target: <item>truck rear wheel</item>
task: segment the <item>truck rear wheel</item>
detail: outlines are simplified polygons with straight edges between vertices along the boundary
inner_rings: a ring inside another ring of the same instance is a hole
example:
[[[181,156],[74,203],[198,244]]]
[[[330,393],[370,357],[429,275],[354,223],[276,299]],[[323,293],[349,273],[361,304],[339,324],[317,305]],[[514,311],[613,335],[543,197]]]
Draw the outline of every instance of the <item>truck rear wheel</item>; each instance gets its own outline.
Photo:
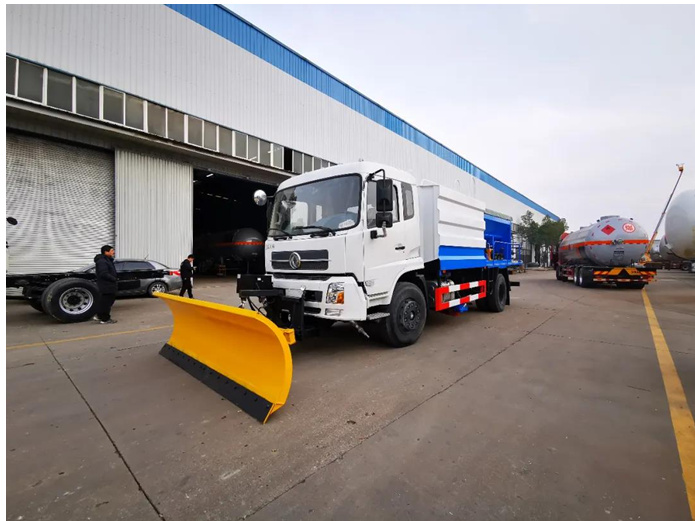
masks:
[[[492,312],[502,312],[505,308],[508,290],[505,277],[500,272],[497,276],[493,285],[493,290],[488,299],[488,310]]]
[[[400,282],[396,286],[392,300],[389,306],[389,315],[383,321],[382,339],[392,347],[404,347],[415,343],[421,335],[425,325],[427,313],[427,308],[424,296],[416,285],[408,282]]]
[[[581,268],[579,271],[579,286],[585,288],[591,287],[593,284],[593,271],[589,268]]]
[[[69,323],[86,321],[93,317],[97,310],[100,294],[96,285],[92,281],[76,278],[65,278],[52,283],[43,293],[41,303],[44,311],[60,322]]]

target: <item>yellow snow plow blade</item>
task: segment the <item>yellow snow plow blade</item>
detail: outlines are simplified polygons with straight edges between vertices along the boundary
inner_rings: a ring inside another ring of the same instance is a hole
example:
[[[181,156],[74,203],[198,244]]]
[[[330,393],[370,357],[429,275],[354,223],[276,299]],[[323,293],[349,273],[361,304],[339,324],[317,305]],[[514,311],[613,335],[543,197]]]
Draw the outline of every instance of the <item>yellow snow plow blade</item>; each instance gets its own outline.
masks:
[[[295,342],[294,330],[279,328],[268,319],[257,312],[225,305],[180,297],[163,293],[155,294],[167,303],[173,315],[174,323],[172,335],[160,351],[162,355],[263,423],[286,402],[292,380],[292,360],[289,346]]]

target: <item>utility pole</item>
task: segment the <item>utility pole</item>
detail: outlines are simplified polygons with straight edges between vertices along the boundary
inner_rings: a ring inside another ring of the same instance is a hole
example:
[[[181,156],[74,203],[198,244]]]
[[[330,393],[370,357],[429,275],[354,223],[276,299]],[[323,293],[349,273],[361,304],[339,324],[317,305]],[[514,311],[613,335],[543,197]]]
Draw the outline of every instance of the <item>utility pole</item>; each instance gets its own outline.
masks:
[[[645,252],[642,257],[643,262],[651,262],[651,251],[660,226],[664,218],[667,211],[669,205],[679,183],[684,171],[684,164],[682,163],[676,165],[679,171],[679,175],[676,182],[672,192],[669,197],[651,238],[648,244]]]

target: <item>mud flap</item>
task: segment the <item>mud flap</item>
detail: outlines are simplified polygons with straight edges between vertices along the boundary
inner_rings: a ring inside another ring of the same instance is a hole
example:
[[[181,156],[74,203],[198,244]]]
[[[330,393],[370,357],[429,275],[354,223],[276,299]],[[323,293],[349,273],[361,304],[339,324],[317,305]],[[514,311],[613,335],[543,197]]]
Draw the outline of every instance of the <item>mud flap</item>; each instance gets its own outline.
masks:
[[[172,312],[174,323],[172,335],[160,351],[161,355],[174,363],[264,424],[270,415],[284,405],[288,395],[292,379],[292,360],[289,346],[295,342],[293,330],[279,328],[268,319],[257,312],[225,305],[180,297],[158,292],[157,297],[165,301]]]

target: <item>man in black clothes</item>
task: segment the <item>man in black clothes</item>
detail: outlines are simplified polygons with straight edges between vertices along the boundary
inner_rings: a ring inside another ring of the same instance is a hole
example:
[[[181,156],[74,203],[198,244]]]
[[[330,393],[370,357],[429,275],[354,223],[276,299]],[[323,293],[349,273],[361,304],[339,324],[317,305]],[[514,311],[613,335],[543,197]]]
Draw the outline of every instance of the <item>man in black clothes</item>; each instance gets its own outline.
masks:
[[[95,257],[97,284],[101,294],[100,302],[98,307],[97,318],[101,324],[115,324],[117,321],[111,319],[110,312],[115,300],[118,286],[118,278],[114,263],[115,249],[109,245],[104,245],[101,249],[101,254]]]
[[[192,294],[192,283],[193,267],[192,265],[194,258],[193,254],[191,254],[180,264],[180,270],[182,281],[182,287],[180,292],[180,296],[183,297],[185,292],[188,291],[188,297],[192,299],[194,298]]]

